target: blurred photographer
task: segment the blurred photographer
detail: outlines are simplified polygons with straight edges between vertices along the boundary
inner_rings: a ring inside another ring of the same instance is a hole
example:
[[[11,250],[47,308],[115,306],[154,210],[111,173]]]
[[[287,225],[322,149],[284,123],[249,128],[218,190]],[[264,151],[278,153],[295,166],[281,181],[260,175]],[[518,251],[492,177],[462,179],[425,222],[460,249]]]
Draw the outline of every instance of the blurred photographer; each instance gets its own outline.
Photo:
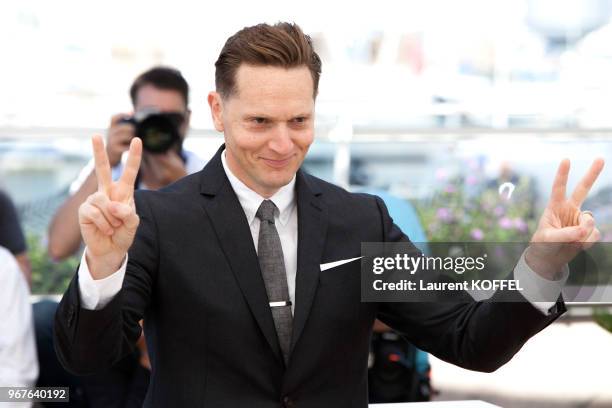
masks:
[[[142,138],[144,151],[143,158],[135,188],[157,190],[189,174],[201,170],[205,162],[192,152],[185,150],[183,144],[189,125],[191,111],[188,106],[189,87],[186,81],[178,70],[165,67],[155,67],[141,74],[131,86],[130,94],[134,110],[134,114],[122,113],[113,116],[107,134],[106,148],[114,180],[123,172],[122,154],[128,150],[131,139],[136,136]],[[48,252],[53,259],[61,260],[75,253],[80,247],[81,239],[78,221],[78,209],[88,196],[97,191],[97,183],[92,160],[81,172],[78,178],[70,187],[70,196],[57,212],[51,222],[49,232]]]
[[[121,113],[113,116],[107,133],[106,148],[113,180],[117,180],[124,170],[124,154],[129,148],[130,141],[137,135],[143,142],[143,156],[134,188],[157,190],[187,175],[201,170],[206,162],[192,152],[185,150],[183,144],[189,125],[191,111],[188,106],[189,96],[188,84],[179,71],[168,67],[154,67],[137,77],[130,88],[130,95],[134,109],[134,113]],[[57,359],[52,341],[53,317],[57,309],[57,303],[53,301],[44,301],[34,305],[35,324],[40,367],[39,386],[71,386],[71,394],[84,398],[87,408],[125,408],[142,406],[149,380],[150,365],[144,339],[140,339],[134,352],[121,359],[110,369],[91,376],[76,378],[65,371]],[[84,168],[70,187],[70,196],[57,212],[50,224],[48,250],[51,257],[59,261],[73,254],[80,248],[81,236],[78,220],[78,207],[92,194],[98,190],[93,158]],[[80,407],[81,401],[75,400],[73,406]]]

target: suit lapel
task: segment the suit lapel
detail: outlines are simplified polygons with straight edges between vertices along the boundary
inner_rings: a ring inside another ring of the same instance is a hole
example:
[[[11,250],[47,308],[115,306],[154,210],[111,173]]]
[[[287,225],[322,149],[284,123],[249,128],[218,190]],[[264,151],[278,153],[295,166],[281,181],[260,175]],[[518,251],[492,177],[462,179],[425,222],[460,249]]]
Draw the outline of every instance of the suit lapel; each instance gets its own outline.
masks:
[[[300,169],[296,176],[296,188],[298,212],[298,245],[295,304],[291,350],[293,350],[302,333],[308,317],[315,294],[319,279],[320,267],[326,237],[328,218],[326,209],[319,197],[321,193],[315,184]]]
[[[223,145],[202,172],[201,189],[202,205],[209,216],[222,249],[256,321],[277,358],[283,363],[283,360],[259,265],[250,230],[243,210],[226,176],[222,166],[220,154],[225,149]]]

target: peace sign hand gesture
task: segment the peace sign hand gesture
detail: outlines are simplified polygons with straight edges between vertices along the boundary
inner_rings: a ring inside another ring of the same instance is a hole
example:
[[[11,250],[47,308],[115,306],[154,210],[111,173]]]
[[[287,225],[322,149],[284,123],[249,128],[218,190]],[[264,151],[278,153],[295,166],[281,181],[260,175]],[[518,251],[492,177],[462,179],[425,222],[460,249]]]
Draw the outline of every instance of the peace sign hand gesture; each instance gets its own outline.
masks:
[[[91,195],[87,199],[79,208],[79,223],[82,237],[87,247],[86,254],[86,260],[91,274],[94,279],[102,279],[110,275],[119,269],[134,239],[139,222],[134,202],[134,185],[139,168],[142,155],[142,141],[138,138],[133,138],[131,142],[127,161],[123,173],[118,181],[112,180],[109,160],[101,136],[96,135],[92,139],[96,175],[98,182],[98,191]]]
[[[554,279],[555,275],[560,272],[563,266],[573,259],[580,250],[588,248],[600,239],[600,231],[596,228],[594,219],[590,213],[581,211],[581,207],[595,181],[604,167],[604,161],[600,159],[595,160],[589,170],[576,187],[570,198],[566,200],[566,188],[570,166],[569,160],[565,159],[560,163],[553,186],[551,196],[547,206],[540,220],[538,227],[531,241],[531,245],[525,255],[525,260],[531,268],[545,278]]]

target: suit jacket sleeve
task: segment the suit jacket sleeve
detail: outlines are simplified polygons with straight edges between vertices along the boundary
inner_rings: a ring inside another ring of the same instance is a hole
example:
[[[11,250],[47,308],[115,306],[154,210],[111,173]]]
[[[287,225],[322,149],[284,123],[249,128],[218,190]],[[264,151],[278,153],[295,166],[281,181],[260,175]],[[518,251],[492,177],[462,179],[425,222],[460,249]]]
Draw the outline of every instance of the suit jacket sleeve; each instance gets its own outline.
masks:
[[[127,268],[122,288],[112,300],[101,310],[88,310],[81,307],[78,280],[78,273],[74,276],[58,307],[55,318],[54,344],[57,355],[63,366],[71,372],[82,375],[89,374],[111,367],[114,363],[132,351],[141,333],[140,321],[145,314],[149,305],[157,272],[158,256],[157,231],[146,193],[138,191],[135,196],[136,206],[140,221],[135,239],[129,251]]]
[[[518,292],[502,294],[498,292],[489,300],[476,302],[464,291],[456,303],[412,302],[379,303],[378,318],[403,335],[417,347],[431,353],[441,359],[465,368],[480,371],[491,372],[508,362],[527,340],[558,318],[566,310],[561,297],[550,314],[545,315],[531,304]],[[377,197],[377,201],[383,224],[383,240],[387,242],[397,242],[408,241],[408,237],[394,224],[383,201]],[[510,295],[513,299],[501,297]]]

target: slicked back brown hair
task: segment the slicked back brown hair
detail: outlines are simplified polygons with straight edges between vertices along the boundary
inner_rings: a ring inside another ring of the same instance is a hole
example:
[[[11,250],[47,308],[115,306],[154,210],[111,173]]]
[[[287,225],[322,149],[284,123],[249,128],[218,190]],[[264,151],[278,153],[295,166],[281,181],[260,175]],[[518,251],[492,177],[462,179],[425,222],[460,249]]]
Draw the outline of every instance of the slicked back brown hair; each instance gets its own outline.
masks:
[[[284,22],[280,22],[274,25],[262,24],[244,28],[236,33],[227,40],[216,62],[215,83],[217,92],[225,99],[236,92],[236,73],[241,64],[256,66],[271,66],[287,68],[292,68],[304,66],[308,68],[313,80],[313,98],[317,97],[319,79],[321,72],[321,60],[313,48],[311,38],[303,33],[300,27],[296,24]]]

